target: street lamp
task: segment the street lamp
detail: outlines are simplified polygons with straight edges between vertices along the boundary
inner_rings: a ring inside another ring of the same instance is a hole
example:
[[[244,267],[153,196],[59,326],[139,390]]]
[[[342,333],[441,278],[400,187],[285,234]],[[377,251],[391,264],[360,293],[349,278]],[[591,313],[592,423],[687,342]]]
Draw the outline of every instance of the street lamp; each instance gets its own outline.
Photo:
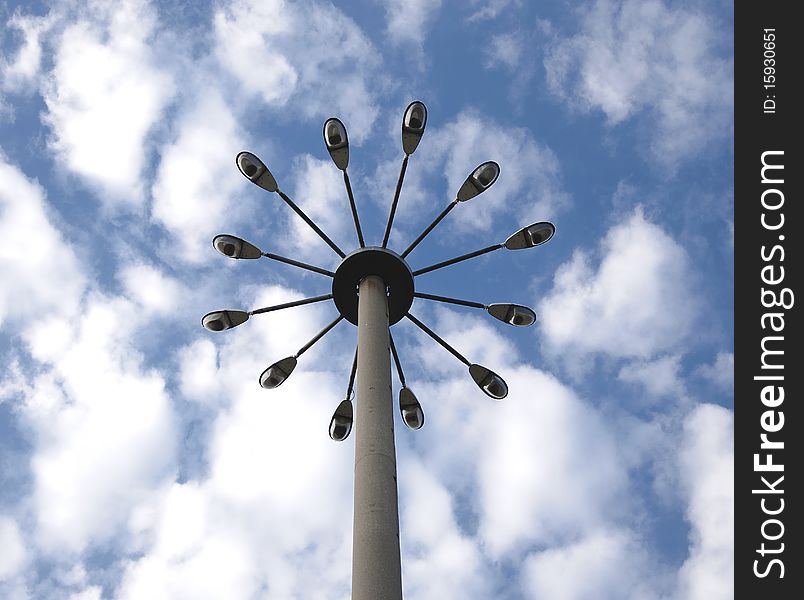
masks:
[[[457,200],[463,202],[475,197],[490,188],[496,181],[500,173],[499,165],[493,161],[489,161],[478,166],[467,178],[456,195]]]
[[[240,152],[236,158],[236,163],[241,173],[254,183],[269,192],[276,192],[278,188],[277,182],[265,165],[257,156],[249,152]]]
[[[213,240],[213,246],[222,254],[228,257],[238,259],[256,259],[262,257],[262,251],[252,244],[238,237],[226,234],[219,234]]]
[[[526,306],[510,303],[489,304],[416,291],[416,277],[503,248],[514,251],[539,246],[550,240],[556,230],[551,222],[537,222],[521,229],[500,243],[412,271],[405,259],[454,207],[490,190],[500,175],[500,166],[492,160],[478,165],[467,177],[450,203],[400,255],[387,247],[408,162],[423,137],[427,121],[427,109],[421,101],[413,101],[405,110],[402,122],[403,159],[381,246],[366,246],[348,174],[349,144],[346,127],[338,118],[328,118],[323,127],[324,143],[335,166],[342,172],[359,246],[347,255],[281,190],[274,176],[255,154],[243,151],[236,156],[237,167],[246,178],[259,187],[278,196],[342,259],[335,272],[262,250],[248,241],[226,233],[213,238],[213,248],[230,259],[252,259],[266,258],[331,278],[331,293],[247,311],[234,308],[210,312],[202,318],[202,326],[213,333],[235,328],[255,315],[332,299],[339,315],[294,354],[269,365],[259,376],[259,384],[268,390],[280,386],[295,370],[300,356],[344,319],[357,327],[358,341],[345,397],[336,408],[329,423],[329,436],[337,442],[347,439],[356,423],[354,531],[352,581],[352,600],[400,600],[402,594],[399,543],[396,467],[391,390],[391,356],[401,383],[398,406],[403,424],[416,431],[426,423],[422,405],[406,382],[399,355],[389,329],[405,317],[466,366],[473,381],[488,396],[499,401],[508,395],[508,386],[500,376],[487,367],[473,363],[410,312],[414,299],[432,300],[486,311],[490,316],[511,326],[524,327],[535,323],[536,313]],[[353,402],[356,382],[356,414]]]
[[[427,117],[427,110],[425,105],[419,101],[414,101],[408,105],[403,116],[402,129],[402,134],[403,150],[406,156],[413,154],[423,136],[426,125]]]
[[[352,404],[353,390],[357,366],[357,353],[356,351],[350,375],[346,393],[346,397],[338,406],[332,417],[329,428],[329,436],[335,441],[344,441],[349,435],[352,429],[353,423],[353,406]]]
[[[245,322],[250,316],[248,312],[237,310],[224,310],[222,311],[214,311],[207,314],[202,318],[202,324],[207,330],[216,332],[221,331],[235,327]]]

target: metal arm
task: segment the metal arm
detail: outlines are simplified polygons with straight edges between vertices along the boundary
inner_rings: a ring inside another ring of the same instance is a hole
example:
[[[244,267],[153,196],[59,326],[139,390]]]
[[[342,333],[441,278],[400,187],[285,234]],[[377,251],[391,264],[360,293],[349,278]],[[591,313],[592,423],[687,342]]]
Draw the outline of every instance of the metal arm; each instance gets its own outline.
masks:
[[[435,219],[414,241],[400,256],[404,259],[435,227],[440,221],[444,219],[449,212],[460,202],[456,199],[449,204],[447,206]]]
[[[350,375],[346,395],[346,399],[350,399],[352,395],[355,379],[357,367],[357,349],[356,347],[354,359]]]
[[[414,277],[423,274],[473,258],[499,249],[504,247],[504,244],[497,244],[464,255],[423,268],[413,272]]]
[[[402,163],[394,196],[387,222],[382,244],[383,249],[387,247],[387,243],[389,238],[396,210],[406,170],[409,156],[406,155]]]
[[[485,309],[489,307],[484,304],[476,302],[440,296],[417,292],[414,292],[414,297],[459,305],[475,308]]]
[[[294,358],[297,358],[306,351],[320,339],[325,335],[343,319],[343,316],[341,315],[334,320],[317,334],[294,355]]]
[[[335,277],[335,273],[315,266],[278,255],[272,253],[264,252],[262,255],[270,259],[314,272],[331,277]]]
[[[406,387],[405,379],[398,354],[392,336],[389,331],[390,346],[393,358],[395,362],[401,384],[403,388]]]
[[[328,294],[290,302],[273,306],[266,307],[250,311],[248,315],[253,315],[260,314],[303,305],[324,301],[332,298],[332,294]]]
[[[277,188],[277,193],[285,202],[292,209],[329,245],[341,258],[345,258],[345,253],[306,215],[285,193],[278,189]]]
[[[348,174],[345,168],[343,171],[343,177],[349,200],[358,240],[361,248],[365,248],[365,244],[357,210]]]
[[[471,366],[471,363],[456,350],[420,321],[410,313],[406,313],[406,317],[409,319],[438,343],[456,357],[460,361],[467,366]]]

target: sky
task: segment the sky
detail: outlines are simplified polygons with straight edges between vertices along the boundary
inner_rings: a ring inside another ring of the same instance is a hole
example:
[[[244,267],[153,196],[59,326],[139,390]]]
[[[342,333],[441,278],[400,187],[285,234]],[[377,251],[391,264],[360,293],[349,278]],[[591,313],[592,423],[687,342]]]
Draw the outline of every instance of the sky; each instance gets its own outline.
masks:
[[[392,328],[407,380],[427,415],[421,431],[407,430],[395,408],[403,587],[408,600],[456,598],[516,600],[727,599],[733,596],[733,9],[729,1],[604,0],[533,3],[514,0],[423,0],[159,2],[149,0],[4,2],[0,9],[0,359],[0,596],[10,599],[349,599],[350,591],[354,434],[340,444],[327,437],[328,420],[345,395],[357,329],[344,321],[300,358],[292,377],[274,391],[257,385],[262,369],[295,351],[338,314],[331,301],[255,316],[237,329],[214,334],[201,328],[201,315],[219,308],[251,309],[330,292],[329,278],[268,260],[233,261],[215,252],[210,241],[218,232],[239,235],[262,249],[334,270],[340,259],[275,196],[255,187],[238,172],[234,158],[243,149],[261,156],[285,191],[347,252],[358,247],[343,183],[322,142],[321,124],[332,115],[343,120],[350,138],[350,176],[367,243],[380,244],[402,157],[400,122],[407,103],[421,99],[429,109],[426,133],[409,163],[389,247],[401,251],[441,211],[477,164],[494,159],[502,170],[493,188],[459,207],[407,258],[414,269],[498,242],[528,223],[551,220],[558,230],[551,242],[531,250],[497,252],[416,278],[417,291],[484,302],[514,302],[534,307],[538,321],[529,328],[511,328],[480,310],[416,300],[411,310],[469,359],[501,374],[511,392],[497,403],[477,389],[463,366],[405,319]]]

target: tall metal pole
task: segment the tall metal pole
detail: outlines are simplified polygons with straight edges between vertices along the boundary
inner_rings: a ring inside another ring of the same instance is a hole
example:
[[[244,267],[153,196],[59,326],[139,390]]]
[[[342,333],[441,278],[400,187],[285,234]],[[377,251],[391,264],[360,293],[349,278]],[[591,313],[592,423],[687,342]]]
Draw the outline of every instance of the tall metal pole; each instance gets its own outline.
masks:
[[[398,507],[389,339],[388,303],[385,282],[372,274],[359,283],[358,322],[357,411],[356,430],[352,586],[352,600],[402,600]]]

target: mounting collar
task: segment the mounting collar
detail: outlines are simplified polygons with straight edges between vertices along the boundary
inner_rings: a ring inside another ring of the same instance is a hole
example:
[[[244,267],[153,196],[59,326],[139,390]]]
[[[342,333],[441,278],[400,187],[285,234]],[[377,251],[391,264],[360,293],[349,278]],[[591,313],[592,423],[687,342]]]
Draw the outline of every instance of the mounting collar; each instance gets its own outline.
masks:
[[[358,290],[360,282],[367,276],[376,275],[384,281],[388,290],[388,309],[389,325],[393,325],[403,318],[412,305],[414,297],[414,278],[411,270],[404,259],[393,251],[379,247],[364,247],[356,250],[347,255],[336,270],[332,286],[333,300],[341,315],[352,324],[358,325]]]

